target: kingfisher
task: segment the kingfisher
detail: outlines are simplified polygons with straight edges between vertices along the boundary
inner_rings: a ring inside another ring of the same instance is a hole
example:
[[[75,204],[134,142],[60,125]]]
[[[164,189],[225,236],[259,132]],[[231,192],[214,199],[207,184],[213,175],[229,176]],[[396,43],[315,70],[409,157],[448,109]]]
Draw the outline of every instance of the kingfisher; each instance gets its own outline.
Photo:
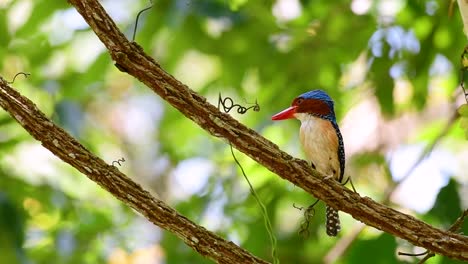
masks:
[[[322,173],[327,177],[333,178],[342,183],[344,182],[345,156],[343,139],[338,125],[336,119],[334,109],[334,103],[330,96],[325,92],[321,90],[313,90],[300,95],[293,100],[290,107],[274,115],[271,120],[281,120],[295,118],[301,120],[300,135],[300,140],[306,156],[311,163],[312,168]],[[341,229],[339,217],[337,210],[327,205],[326,208],[326,233],[330,236],[336,236]]]

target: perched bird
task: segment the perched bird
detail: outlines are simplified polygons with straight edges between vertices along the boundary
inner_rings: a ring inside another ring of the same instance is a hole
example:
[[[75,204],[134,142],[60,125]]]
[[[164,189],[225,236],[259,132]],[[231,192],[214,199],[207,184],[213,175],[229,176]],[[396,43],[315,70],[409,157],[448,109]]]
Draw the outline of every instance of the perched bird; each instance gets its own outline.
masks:
[[[300,136],[301,143],[307,157],[310,161],[312,167],[328,177],[332,177],[338,181],[343,183],[345,164],[345,156],[343,140],[336,119],[334,111],[334,103],[328,94],[321,90],[312,90],[301,95],[294,99],[290,107],[273,116],[271,120],[282,120],[292,118],[296,118],[301,121]],[[338,211],[331,207],[326,206],[326,231],[329,236],[336,236],[340,229],[340,223]]]

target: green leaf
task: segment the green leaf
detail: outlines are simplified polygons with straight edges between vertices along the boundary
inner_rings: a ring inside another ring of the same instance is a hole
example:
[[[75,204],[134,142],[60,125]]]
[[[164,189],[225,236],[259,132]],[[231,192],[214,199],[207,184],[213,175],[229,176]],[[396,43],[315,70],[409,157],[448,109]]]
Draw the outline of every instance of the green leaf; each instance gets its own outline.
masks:
[[[383,113],[391,115],[394,114],[394,110],[395,110],[393,97],[394,81],[390,74],[390,69],[393,64],[391,60],[385,57],[380,58],[375,58],[375,59],[371,68],[371,78],[374,84],[375,88],[375,93],[380,104]]]
[[[457,111],[458,111],[459,114],[464,117],[468,117],[468,104],[464,104],[460,106]]]
[[[47,20],[52,18],[52,17],[56,11],[61,9],[70,8],[70,7],[66,2],[62,1],[52,1],[38,0],[33,2],[33,11],[30,16],[27,20],[25,24],[20,27],[16,33],[18,37],[23,37],[27,38],[33,36],[38,33],[38,25],[44,24]]]
[[[8,46],[10,42],[10,35],[8,31],[8,27],[7,14],[6,10],[0,8],[0,58],[4,58],[5,58],[5,54],[8,54]],[[0,61],[0,68],[3,68],[3,64],[5,63],[4,59],[3,59],[1,60]]]
[[[374,264],[389,264],[398,263],[398,261],[395,254],[397,245],[394,237],[386,233],[384,233],[378,237],[374,239],[366,240],[360,240],[356,241],[350,249],[349,256],[347,263]]]
[[[23,249],[24,233],[24,216],[22,212],[12,200],[4,193],[0,191],[0,263],[26,263]]]
[[[460,118],[460,127],[465,130],[468,130],[468,117],[464,117]]]
[[[241,7],[246,4],[246,2],[249,0],[230,0],[229,3],[230,8],[235,11],[236,11]]]
[[[442,223],[447,227],[454,223],[456,219],[460,216],[462,211],[460,197],[458,193],[458,183],[452,178],[447,185],[441,189],[436,199],[434,206],[427,214],[434,216]]]

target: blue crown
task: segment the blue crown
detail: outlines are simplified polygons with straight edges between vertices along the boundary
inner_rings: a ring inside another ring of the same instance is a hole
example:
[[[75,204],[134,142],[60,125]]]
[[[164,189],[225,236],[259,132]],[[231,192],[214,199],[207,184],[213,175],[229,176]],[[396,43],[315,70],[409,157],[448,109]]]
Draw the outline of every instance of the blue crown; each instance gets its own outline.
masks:
[[[322,90],[313,90],[308,92],[307,92],[300,95],[299,98],[307,99],[318,100],[325,102],[328,106],[330,111],[330,113],[323,117],[325,118],[336,122],[336,119],[334,109],[334,103],[330,96],[325,92]]]

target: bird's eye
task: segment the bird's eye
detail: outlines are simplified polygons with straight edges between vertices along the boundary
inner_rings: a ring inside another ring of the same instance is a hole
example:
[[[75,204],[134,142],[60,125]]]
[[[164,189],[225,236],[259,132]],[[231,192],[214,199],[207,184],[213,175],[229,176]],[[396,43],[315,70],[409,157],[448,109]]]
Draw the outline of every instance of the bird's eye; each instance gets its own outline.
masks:
[[[303,102],[303,98],[298,98],[296,101],[297,106],[298,105],[302,103]]]

